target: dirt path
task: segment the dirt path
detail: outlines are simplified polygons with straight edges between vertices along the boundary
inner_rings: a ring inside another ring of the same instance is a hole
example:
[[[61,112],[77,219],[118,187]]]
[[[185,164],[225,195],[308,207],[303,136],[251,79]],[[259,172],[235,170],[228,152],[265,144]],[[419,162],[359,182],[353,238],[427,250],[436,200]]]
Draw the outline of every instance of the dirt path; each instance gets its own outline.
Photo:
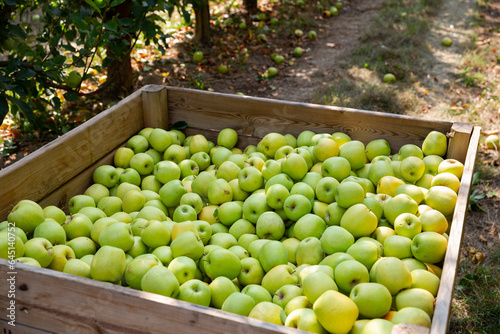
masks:
[[[382,5],[383,0],[366,1],[356,0],[347,3],[339,16],[330,21],[319,34],[318,39],[313,48],[304,58],[297,61],[294,67],[289,69],[286,74],[273,79],[272,85],[276,90],[267,93],[263,96],[298,102],[313,102],[318,93],[327,88],[334,78],[333,69],[339,61],[349,55],[355,47],[359,46],[358,36],[366,29],[367,25]]]

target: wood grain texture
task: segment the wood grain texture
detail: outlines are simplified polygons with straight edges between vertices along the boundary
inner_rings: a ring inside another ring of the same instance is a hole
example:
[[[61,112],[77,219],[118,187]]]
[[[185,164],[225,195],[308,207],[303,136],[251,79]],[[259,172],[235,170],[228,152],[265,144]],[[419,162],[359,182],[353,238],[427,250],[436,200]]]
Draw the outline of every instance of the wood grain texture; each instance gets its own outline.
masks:
[[[36,328],[22,325],[18,323],[14,326],[10,325],[6,320],[0,319],[0,330],[2,330],[2,333],[7,334],[46,334],[51,333],[51,332],[40,330]]]
[[[468,153],[469,143],[470,138],[473,130],[473,125],[466,123],[454,123],[448,136],[450,138],[448,148],[447,154],[447,158],[452,158],[464,163]]]
[[[366,144],[371,140],[379,138],[387,138],[394,153],[404,144],[409,143],[420,145],[429,131],[434,130],[446,133],[451,130],[452,123],[426,120],[419,118],[344,108],[324,106],[234,95],[230,95],[201,91],[196,91],[180,88],[169,87],[168,93],[169,113],[169,124],[182,120],[187,122],[189,126],[195,129],[208,129],[216,132],[226,127],[230,127],[236,130],[240,135],[261,138],[268,132],[290,133],[296,136],[302,131],[308,129],[318,133],[342,131]]]
[[[167,86],[153,85],[148,85],[141,90],[142,92],[143,110],[145,110],[144,115],[144,127],[148,127],[159,128],[167,129],[169,125],[168,118],[168,111],[167,90]]]
[[[39,204],[43,207],[54,205],[62,209],[68,214],[67,208],[68,202],[73,196],[84,193],[87,188],[93,184],[93,173],[96,168],[102,165],[109,164],[113,164],[113,158],[117,148],[90,166],[60,187],[38,201]]]
[[[435,334],[446,333],[448,328],[451,305],[455,283],[457,269],[465,223],[472,180],[479,141],[480,133],[480,127],[475,126],[467,146],[467,154],[464,165],[464,172],[462,178],[450,231],[448,244],[441,277],[441,281],[437,297],[431,330],[431,334]]]
[[[294,329],[221,311],[216,309],[200,306],[170,298],[80,277],[42,268],[38,268],[22,264],[17,264],[16,285],[16,303],[19,307],[16,314],[18,323],[48,331],[60,333],[76,332],[85,333],[171,333],[175,334],[210,333],[218,334],[233,333],[261,333],[265,334],[288,333],[305,333]],[[8,267],[6,260],[0,259],[0,280],[5,281],[7,277]],[[0,306],[4,310],[8,302],[5,291],[1,291]],[[5,314],[1,313],[0,318],[5,319]]]
[[[0,221],[5,219],[12,207],[21,199],[28,199],[37,201],[67,182],[107,154],[143,127],[142,103],[141,92],[139,91],[126,98],[116,105],[94,117],[80,126],[34,152],[28,156],[0,171]]]

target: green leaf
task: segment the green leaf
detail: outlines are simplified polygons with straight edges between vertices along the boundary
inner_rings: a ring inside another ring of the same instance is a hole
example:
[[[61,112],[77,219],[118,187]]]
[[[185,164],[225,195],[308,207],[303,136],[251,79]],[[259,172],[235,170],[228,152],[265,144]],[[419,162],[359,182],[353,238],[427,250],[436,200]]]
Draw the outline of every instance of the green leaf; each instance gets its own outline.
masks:
[[[106,21],[103,25],[105,29],[115,32],[118,30],[118,24],[114,21]]]
[[[24,40],[25,38],[26,40],[27,35],[24,29],[18,25],[10,25],[9,27],[10,33]]]
[[[102,15],[100,9],[95,3],[94,1],[90,0],[86,0],[84,1],[97,11],[100,16]]]
[[[74,102],[78,100],[79,99],[79,95],[77,93],[73,92],[68,92],[64,94],[64,98],[68,101],[70,102]]]
[[[29,104],[23,101],[12,96],[7,96],[8,99],[19,107],[24,115],[32,125],[35,121],[33,111]]]
[[[35,76],[36,74],[36,72],[28,68],[21,68],[16,74],[15,76],[16,80],[26,80],[31,78]]]
[[[81,33],[88,33],[90,32],[90,28],[87,22],[81,19],[74,18],[74,23],[77,28],[80,32]]]
[[[184,121],[178,121],[172,125],[171,128],[172,129],[179,130],[186,129],[188,127],[188,123]]]
[[[0,96],[0,119],[2,122],[3,124],[3,121],[9,111],[9,106],[7,100],[3,94],[1,95]]]
[[[111,2],[110,7],[114,7],[117,6],[122,3],[126,1],[124,0],[115,0]]]

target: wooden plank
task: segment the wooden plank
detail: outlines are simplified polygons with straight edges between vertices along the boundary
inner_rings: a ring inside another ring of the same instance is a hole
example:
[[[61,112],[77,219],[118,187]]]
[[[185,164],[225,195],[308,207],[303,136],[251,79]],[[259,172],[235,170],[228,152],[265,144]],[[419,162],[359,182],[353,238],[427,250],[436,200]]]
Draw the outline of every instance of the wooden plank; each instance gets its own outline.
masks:
[[[468,153],[469,142],[473,129],[473,125],[466,123],[460,123],[456,122],[458,123],[454,123],[448,136],[450,138],[448,147],[447,158],[452,158],[464,163]]]
[[[74,196],[79,194],[83,194],[88,187],[93,184],[93,171],[99,166],[106,164],[113,164],[113,158],[117,148],[93,164],[69,181],[37,202],[43,207],[53,205],[57,206],[68,213],[67,208],[68,201]]]
[[[142,88],[142,96],[144,115],[144,127],[162,128],[167,129],[169,124],[168,119],[168,111],[167,90],[167,86],[153,85],[149,85]]]
[[[0,319],[0,330],[5,334],[48,334],[52,332],[50,332],[41,330],[31,327],[16,323],[15,326],[9,325],[7,321]]]
[[[398,150],[403,144],[410,143],[420,145],[427,134],[433,129],[447,134],[451,129],[452,123],[428,120],[401,115],[395,115],[352,109],[282,101],[269,99],[232,95],[201,91],[196,91],[180,88],[168,87],[168,97],[169,121],[171,125],[177,121],[186,121],[190,127],[208,129],[218,131],[226,127],[231,127],[241,134],[261,138],[270,131],[282,133],[290,133],[297,136],[301,131],[308,129],[317,132],[325,132],[332,133],[338,131],[344,132],[365,143],[378,138],[385,138],[389,141],[394,152]]]
[[[100,159],[143,127],[142,102],[141,93],[139,90],[116,105],[94,117],[80,126],[34,152],[28,156],[0,171],[0,221],[5,219],[11,208],[21,199],[39,200],[71,179]]]
[[[278,333],[306,333],[298,330],[206,307],[200,306],[155,294],[140,291],[63,273],[43,268],[38,268],[22,264],[16,264],[16,304],[23,305],[23,311],[17,309],[17,318],[20,324],[36,327],[46,331],[63,332],[68,324],[77,323],[82,332],[101,333],[139,333],[137,332],[186,334],[197,333],[261,333],[265,334]],[[0,259],[0,280],[5,281],[9,270],[6,260]],[[6,293],[0,292],[0,308],[5,309],[9,301]],[[38,321],[43,315],[50,317],[45,321]],[[0,318],[4,319],[5,315],[1,313]],[[67,320],[52,321],[58,318]]]
[[[480,127],[474,127],[467,148],[468,148],[464,166],[464,172],[461,181],[461,185],[459,189],[458,196],[450,231],[449,240],[441,277],[441,281],[436,301],[431,330],[431,334],[437,334],[446,333],[449,321],[449,318],[460,252],[470,193],[480,134]]]

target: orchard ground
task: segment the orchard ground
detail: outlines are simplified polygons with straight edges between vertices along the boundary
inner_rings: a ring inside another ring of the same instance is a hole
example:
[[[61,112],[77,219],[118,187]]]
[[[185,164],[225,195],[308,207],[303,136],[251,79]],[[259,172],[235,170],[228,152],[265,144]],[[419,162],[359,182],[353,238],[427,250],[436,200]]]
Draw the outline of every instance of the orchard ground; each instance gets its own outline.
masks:
[[[377,0],[371,1],[345,0],[338,16],[328,18],[314,7],[302,9],[292,6],[280,10],[277,3],[259,1],[259,8],[266,13],[267,21],[272,17],[280,18],[278,25],[266,31],[267,42],[258,41],[257,34],[239,28],[239,20],[245,20],[248,25],[260,26],[259,20],[242,15],[238,8],[212,8],[214,13],[227,13],[217,19],[213,32],[214,47],[204,47],[191,43],[192,29],[172,30],[171,44],[166,55],[159,55],[153,48],[147,47],[134,52],[138,88],[148,84],[161,84],[292,101],[324,104],[409,115],[433,119],[473,123],[482,127],[483,135],[498,134],[500,127],[500,2],[491,0],[436,0],[426,5],[416,0]],[[472,188],[459,268],[457,275],[450,328],[451,333],[491,333],[497,331],[500,311],[500,188],[499,153],[490,150],[481,142],[477,159],[475,183]],[[19,141],[14,153],[1,158],[0,168],[7,166],[39,147],[41,142],[30,140],[25,147]],[[92,103],[69,105],[81,111],[73,115],[77,121],[105,108],[106,104],[93,100]],[[278,66],[270,59],[273,53],[283,55],[286,61]],[[382,82],[385,73],[394,73],[397,82],[390,84]],[[271,66],[278,68],[278,76],[266,78],[266,69]],[[203,51],[204,57],[200,63],[193,62],[192,56],[195,51]],[[15,133],[15,128],[4,127],[1,133],[5,138]],[[301,57],[293,57],[293,51],[298,45],[306,51]],[[454,43],[448,48],[441,44],[443,37],[450,37]],[[228,66],[228,73],[220,74],[217,67],[222,64]],[[317,31],[317,38],[312,40],[307,37],[310,30]],[[295,36],[295,29],[302,29],[303,37]]]

